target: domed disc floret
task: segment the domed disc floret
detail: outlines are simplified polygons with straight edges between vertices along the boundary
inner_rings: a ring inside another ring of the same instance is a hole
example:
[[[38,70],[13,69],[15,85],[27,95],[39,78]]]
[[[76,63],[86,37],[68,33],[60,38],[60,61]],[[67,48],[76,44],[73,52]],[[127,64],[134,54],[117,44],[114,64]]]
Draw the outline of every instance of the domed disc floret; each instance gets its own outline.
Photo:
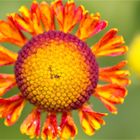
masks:
[[[17,84],[23,96],[33,104],[41,108],[51,112],[61,112],[66,110],[70,110],[79,108],[82,104],[86,102],[94,91],[98,81],[98,66],[96,62],[95,57],[91,51],[87,44],[80,40],[76,36],[66,33],[68,34],[58,31],[49,31],[32,38],[20,51],[15,67],[15,72]]]

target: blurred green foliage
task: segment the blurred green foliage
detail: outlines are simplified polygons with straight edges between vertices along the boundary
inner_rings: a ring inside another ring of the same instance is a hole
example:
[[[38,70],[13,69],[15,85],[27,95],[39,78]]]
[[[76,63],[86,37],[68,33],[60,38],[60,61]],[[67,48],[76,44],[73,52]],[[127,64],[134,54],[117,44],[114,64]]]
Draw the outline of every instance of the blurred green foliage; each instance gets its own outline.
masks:
[[[78,126],[79,132],[75,140],[101,140],[99,139],[105,140],[120,139],[118,140],[131,139],[135,139],[140,140],[140,113],[139,109],[140,105],[140,85],[139,83],[140,77],[136,79],[132,72],[131,77],[133,83],[129,87],[128,95],[123,105],[118,106],[120,112],[116,115],[110,115],[105,118],[106,122],[106,126],[103,126],[93,137],[89,137],[85,135],[80,126],[78,116],[76,112],[73,113],[74,119]],[[126,44],[129,46],[133,38],[140,30],[140,18],[139,13],[140,5],[140,1],[126,0],[120,1],[122,0],[74,0],[79,5],[84,5],[86,9],[88,9],[91,13],[100,12],[102,19],[106,19],[109,23],[109,26],[102,32],[98,35],[96,35],[88,40],[88,44],[93,45],[109,28],[115,27],[119,29],[119,34],[123,35],[125,39]],[[32,105],[27,105],[24,110],[18,122],[13,126],[8,128],[3,125],[3,120],[0,120],[0,140],[24,140],[29,138],[21,134],[19,130],[20,125],[26,116],[32,109]],[[23,4],[29,7],[31,4],[32,0],[0,0],[0,19],[6,19],[6,15],[9,13],[18,11],[18,8]],[[103,66],[115,64],[114,62],[119,62],[121,58],[112,58],[100,59],[99,62]],[[89,100],[92,102],[96,111],[101,111],[105,112],[106,110],[101,103],[93,99]],[[13,67],[6,67],[4,68],[0,68],[0,72],[7,73],[13,73]],[[13,45],[5,43],[4,45],[11,50],[18,51],[18,49]],[[15,89],[10,91],[8,96],[17,93],[19,90]],[[122,59],[127,56],[123,56]],[[42,116],[45,117],[45,115]],[[40,1],[42,0],[37,0]]]

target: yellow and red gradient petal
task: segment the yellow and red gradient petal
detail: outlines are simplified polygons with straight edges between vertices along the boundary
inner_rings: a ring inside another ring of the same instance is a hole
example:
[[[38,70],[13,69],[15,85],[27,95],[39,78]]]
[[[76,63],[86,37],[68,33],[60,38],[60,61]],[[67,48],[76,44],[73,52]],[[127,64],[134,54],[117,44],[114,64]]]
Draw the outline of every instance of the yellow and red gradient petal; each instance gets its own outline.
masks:
[[[30,33],[34,34],[33,27],[29,26],[31,25],[23,19],[22,16],[16,13],[11,13],[13,14],[8,15],[8,18],[14,22],[17,27],[21,30],[23,30]]]
[[[79,110],[80,123],[81,123],[83,130],[86,134],[92,136],[90,135],[94,135],[95,131],[99,129],[100,129],[101,125],[104,125],[105,123],[105,121],[101,118],[107,115],[106,113],[100,113],[93,111],[91,107],[88,105],[83,105]]]
[[[0,72],[0,96],[2,96],[7,92],[16,86],[16,81],[15,76],[11,74],[12,75],[8,74],[1,74]]]
[[[87,44],[80,40],[76,37],[72,35],[67,33],[68,34],[58,31],[50,31],[39,35],[35,37],[25,45],[19,53],[18,59],[15,66],[15,72],[17,84],[23,96],[33,104],[40,107],[42,109],[52,112],[52,111],[61,112],[67,110],[77,109],[78,108],[89,99],[93,92],[96,87],[98,79],[98,65],[93,54]]]
[[[62,117],[60,125],[60,138],[63,140],[67,140],[71,138],[74,138],[77,133],[77,129],[75,124],[73,120],[70,112],[64,112],[62,115]]]
[[[117,104],[122,104],[124,101],[125,96],[127,95],[127,90],[123,87],[119,85],[113,84],[109,84],[105,85],[99,85],[96,89],[95,93],[93,93],[93,95],[101,100],[101,101],[110,112],[116,114],[117,112],[117,108],[114,106]]]
[[[41,113],[40,109],[36,108],[32,110],[32,111],[23,122],[20,128],[20,130],[22,134],[26,134],[27,135],[31,137],[29,138],[39,138],[40,134],[40,125],[41,127],[40,121],[40,117]]]
[[[99,70],[99,79],[103,81],[108,82],[115,84],[117,84],[121,86],[126,86],[130,84],[130,80],[128,79],[129,71],[127,70],[121,70],[127,63],[127,61],[122,61],[117,64],[117,65],[109,67],[101,68]]]
[[[30,11],[27,7],[23,6],[19,9],[20,15],[15,13],[11,14],[8,16],[14,23],[19,29],[30,33],[33,35],[35,35],[39,34],[43,32],[43,29],[41,23],[41,17],[40,13],[39,4],[35,1],[34,1],[31,6],[31,7]]]
[[[45,139],[52,140],[56,140],[57,138],[58,132],[58,128],[56,114],[54,113],[49,113],[43,126],[42,132],[41,135],[42,140],[47,140]]]
[[[0,98],[0,118],[5,118],[5,125],[10,126],[14,124],[18,119],[19,118],[25,104],[25,102],[24,98],[20,95],[17,95],[13,96],[9,98],[6,99]]]
[[[79,39],[84,40],[85,40],[90,37],[96,34],[105,28],[107,25],[108,24],[107,21],[101,20],[100,21],[100,17],[99,13],[94,14],[96,15],[92,14],[86,13],[83,17],[81,21],[80,20],[80,24],[77,33],[76,31],[76,35]]]
[[[53,10],[57,19],[59,24],[60,30],[66,33],[71,31],[74,27],[74,26],[80,22],[83,16],[85,11],[83,7],[82,6],[76,7],[75,3],[73,1],[69,1],[64,5],[63,6],[62,0],[58,0],[54,2],[53,1],[52,6]]]
[[[96,44],[91,47],[93,48],[91,48],[93,52],[96,56],[96,57],[105,56],[116,56],[121,55],[127,52],[128,48],[127,46],[123,46],[122,44],[124,43],[124,40],[122,36],[118,36],[117,34],[118,30],[114,28],[112,29],[110,29]]]
[[[8,21],[6,21],[0,20],[0,42],[7,42],[15,44],[21,47],[22,46],[24,45],[27,40],[26,39],[22,33],[20,31],[14,24],[12,21],[8,19]]]
[[[9,50],[2,46],[0,46],[0,66],[2,66],[14,64],[17,59],[17,54]]]
[[[46,31],[53,30],[55,29],[54,20],[54,13],[52,8],[47,2],[43,1],[40,5],[40,13],[42,22],[46,30]]]

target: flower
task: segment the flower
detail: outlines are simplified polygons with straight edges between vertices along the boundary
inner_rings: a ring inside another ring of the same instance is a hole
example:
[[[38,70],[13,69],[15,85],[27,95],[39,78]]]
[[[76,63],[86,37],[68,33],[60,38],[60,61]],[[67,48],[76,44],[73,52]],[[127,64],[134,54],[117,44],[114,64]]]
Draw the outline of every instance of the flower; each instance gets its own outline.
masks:
[[[32,3],[30,11],[26,6],[21,6],[18,13],[9,14],[6,21],[0,19],[0,42],[6,42],[14,44],[21,48],[18,54],[11,51],[0,45],[0,66],[14,65],[14,74],[0,74],[0,117],[5,119],[5,125],[10,126],[14,124],[18,119],[27,101],[34,105],[35,107],[23,122],[20,128],[21,133],[28,135],[31,138],[37,138],[41,136],[42,140],[49,139],[54,140],[58,137],[63,140],[74,138],[78,131],[72,116],[72,110],[77,110],[79,113],[80,122],[84,132],[88,135],[93,135],[101,126],[105,124],[103,117],[107,115],[106,113],[100,113],[93,110],[90,104],[87,102],[91,97],[99,99],[110,112],[116,114],[117,112],[116,104],[122,104],[127,93],[126,87],[129,83],[128,74],[129,74],[128,70],[121,69],[128,63],[124,60],[113,66],[100,67],[97,62],[98,58],[106,56],[113,57],[121,55],[127,52],[127,47],[123,45],[124,43],[123,37],[117,34],[118,30],[114,28],[110,29],[99,41],[90,47],[86,44],[86,40],[103,30],[108,25],[107,21],[101,19],[99,13],[91,14],[81,6],[77,7],[73,1],[69,1],[63,4],[62,0],[56,0],[49,5],[46,1],[39,4],[35,1]],[[17,86],[20,92],[18,94],[8,98],[1,97],[9,91]],[[47,117],[42,128],[41,126],[41,115],[43,112],[47,112]],[[57,121],[57,113],[61,113],[62,117],[59,125]],[[76,25],[78,28],[76,33],[72,35],[72,31]],[[30,39],[24,34],[26,32],[31,35]],[[97,81],[102,81],[102,84],[101,84]],[[58,24],[59,29],[56,28]]]
[[[133,40],[130,46],[130,48],[129,52],[127,56],[128,60],[129,64],[128,62],[130,69],[134,72],[135,72],[136,75],[140,76],[140,65],[138,63],[140,59],[140,55],[139,57],[140,51],[140,35],[137,35]]]

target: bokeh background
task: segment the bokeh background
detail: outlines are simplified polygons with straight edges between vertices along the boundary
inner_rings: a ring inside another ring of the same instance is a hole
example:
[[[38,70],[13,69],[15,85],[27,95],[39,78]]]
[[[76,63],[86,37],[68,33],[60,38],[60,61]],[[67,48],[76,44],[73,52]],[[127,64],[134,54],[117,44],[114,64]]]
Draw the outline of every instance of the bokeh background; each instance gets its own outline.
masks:
[[[76,140],[110,140],[115,139],[122,140],[126,139],[136,140],[140,140],[140,81],[140,77],[133,72],[133,69],[131,69],[131,75],[132,83],[128,89],[128,95],[123,105],[118,106],[120,112],[116,115],[110,115],[105,118],[107,124],[101,128],[93,137],[89,137],[85,135],[80,126],[78,116],[76,112],[73,112],[74,119],[78,126],[79,132],[77,136],[76,135]],[[92,38],[87,41],[88,44],[91,45],[95,43],[109,28],[115,27],[119,29],[119,34],[123,35],[125,39],[126,45],[130,46],[133,39],[140,31],[140,0],[75,0],[77,5],[81,4],[85,6],[85,8],[94,13],[96,12],[100,12],[102,19],[106,19],[109,23],[108,27],[98,35],[96,35]],[[11,127],[7,127],[3,125],[3,120],[0,120],[0,140],[28,140],[28,137],[21,134],[19,128],[21,123],[32,108],[32,105],[28,104],[25,108],[19,120],[15,125]],[[21,5],[26,5],[29,7],[31,4],[32,0],[0,0],[0,19],[6,19],[6,15],[12,12],[16,12]],[[98,60],[98,61],[101,66],[112,65],[120,61],[120,59],[124,59],[128,56],[121,56],[123,57],[109,58],[105,58]],[[95,111],[101,111],[106,112],[102,104],[95,100],[91,99],[91,103],[93,103]],[[13,73],[13,67],[2,67],[0,70],[1,73]],[[8,44],[4,42],[4,45],[11,50],[18,51],[18,48],[13,45]],[[12,95],[18,92],[18,89],[12,89],[7,96]],[[51,0],[46,0],[49,2]],[[140,60],[135,60],[139,62]],[[42,116],[45,117],[45,114]]]

